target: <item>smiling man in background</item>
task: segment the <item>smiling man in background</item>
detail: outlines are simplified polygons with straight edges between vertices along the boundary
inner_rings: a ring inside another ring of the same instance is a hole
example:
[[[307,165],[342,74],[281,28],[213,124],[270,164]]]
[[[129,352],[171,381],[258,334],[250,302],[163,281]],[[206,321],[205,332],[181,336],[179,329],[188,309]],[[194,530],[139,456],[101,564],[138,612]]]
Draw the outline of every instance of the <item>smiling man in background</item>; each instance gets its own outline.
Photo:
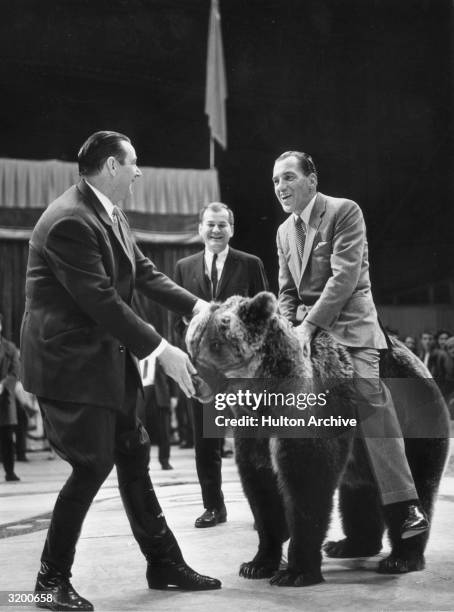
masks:
[[[248,253],[231,248],[229,243],[234,231],[234,216],[232,210],[223,203],[213,202],[202,209],[199,216],[199,233],[205,245],[204,250],[178,261],[176,265],[175,279],[178,284],[204,300],[223,301],[234,295],[238,295],[251,297],[262,291],[267,289],[268,285],[262,261],[257,257]],[[201,528],[212,527],[227,520],[227,514],[222,489],[221,464],[222,438],[203,438],[203,405],[193,399],[193,419],[196,466],[202,493],[205,512],[195,520],[195,527]],[[180,318],[175,324],[181,340],[185,332],[184,321]]]

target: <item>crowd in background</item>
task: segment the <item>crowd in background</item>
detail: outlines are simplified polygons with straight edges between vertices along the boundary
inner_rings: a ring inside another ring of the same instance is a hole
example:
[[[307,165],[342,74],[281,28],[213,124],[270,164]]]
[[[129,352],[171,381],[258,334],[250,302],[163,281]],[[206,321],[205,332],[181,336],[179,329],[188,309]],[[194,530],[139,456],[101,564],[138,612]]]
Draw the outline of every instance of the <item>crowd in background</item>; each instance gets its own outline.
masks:
[[[0,448],[6,481],[12,482],[20,480],[15,471],[15,461],[27,461],[27,450],[47,450],[50,458],[54,456],[47,443],[40,416],[38,404],[33,396],[24,391],[20,382],[18,368],[19,352],[15,345],[1,336],[1,314],[0,317]],[[177,445],[181,448],[194,448],[191,402],[178,390],[177,386],[158,370],[154,376],[149,376],[144,397],[139,404],[139,414],[146,427],[152,441],[159,448],[158,457],[162,469],[173,469],[169,462],[171,445]],[[402,342],[423,362],[437,382],[446,401],[452,418],[454,419],[454,335],[443,329],[435,332],[425,330],[418,336],[406,336],[401,338]],[[228,442],[222,454],[227,457],[233,453]],[[391,335],[399,335],[396,331],[388,329]]]

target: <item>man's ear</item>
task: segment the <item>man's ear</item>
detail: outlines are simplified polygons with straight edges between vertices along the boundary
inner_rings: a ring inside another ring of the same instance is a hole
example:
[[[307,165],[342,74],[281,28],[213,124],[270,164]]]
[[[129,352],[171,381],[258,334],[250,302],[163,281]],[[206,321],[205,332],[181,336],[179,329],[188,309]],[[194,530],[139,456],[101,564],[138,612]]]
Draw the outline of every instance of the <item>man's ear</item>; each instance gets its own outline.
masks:
[[[310,173],[309,178],[311,186],[316,190],[318,182],[317,175],[314,173]]]
[[[109,156],[106,161],[106,165],[109,175],[114,176],[116,175],[116,160],[114,156]]]
[[[244,321],[246,325],[253,324],[266,324],[271,317],[277,312],[277,301],[274,295],[269,292],[260,292],[254,297],[246,301],[240,307],[238,315]]]

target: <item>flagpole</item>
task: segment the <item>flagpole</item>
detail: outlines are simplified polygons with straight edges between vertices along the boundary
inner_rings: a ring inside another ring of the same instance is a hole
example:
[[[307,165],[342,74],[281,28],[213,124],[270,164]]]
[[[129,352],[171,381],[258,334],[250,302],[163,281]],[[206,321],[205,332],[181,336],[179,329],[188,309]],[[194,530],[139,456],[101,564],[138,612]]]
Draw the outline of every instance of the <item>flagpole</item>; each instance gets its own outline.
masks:
[[[214,140],[210,135],[210,169],[213,169],[215,166],[215,145]]]

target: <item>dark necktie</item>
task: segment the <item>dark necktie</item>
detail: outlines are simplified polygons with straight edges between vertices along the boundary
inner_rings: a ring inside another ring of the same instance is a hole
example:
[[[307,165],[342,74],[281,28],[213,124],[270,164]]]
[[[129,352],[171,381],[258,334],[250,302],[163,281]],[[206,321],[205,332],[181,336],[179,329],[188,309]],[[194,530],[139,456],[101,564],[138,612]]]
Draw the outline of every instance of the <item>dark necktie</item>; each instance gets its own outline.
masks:
[[[120,220],[120,215],[118,207],[114,206],[112,212],[112,218],[113,224],[112,222],[113,229],[115,233],[125,247],[126,247],[126,243]]]
[[[302,262],[303,257],[304,245],[305,247],[306,232],[304,223],[299,215],[295,222],[295,227],[298,253],[300,258]]]
[[[212,295],[213,299],[216,297],[216,293],[218,281],[218,274],[216,264],[217,258],[217,254],[214,254],[213,256],[211,270]]]

